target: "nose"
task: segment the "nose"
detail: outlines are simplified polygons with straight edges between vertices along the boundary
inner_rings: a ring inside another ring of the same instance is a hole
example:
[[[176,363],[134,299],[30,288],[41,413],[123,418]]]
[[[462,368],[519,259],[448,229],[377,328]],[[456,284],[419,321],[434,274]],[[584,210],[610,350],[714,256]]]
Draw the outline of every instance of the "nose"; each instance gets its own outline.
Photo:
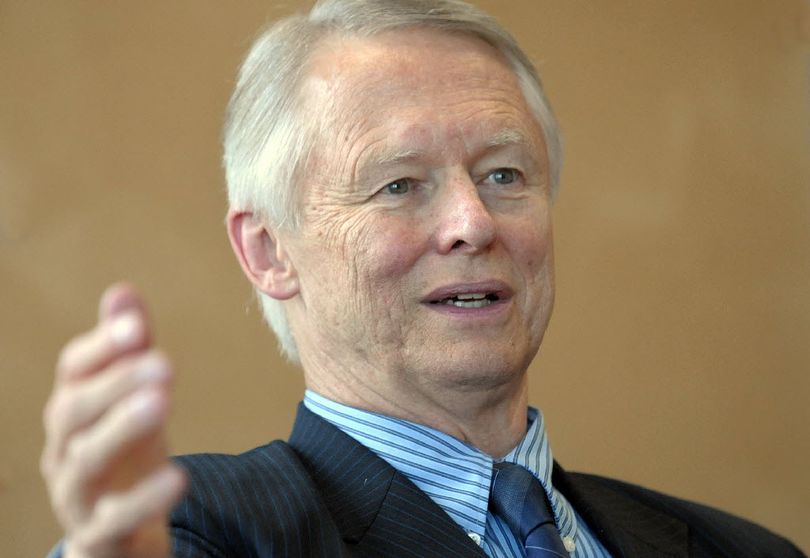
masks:
[[[483,251],[492,244],[496,237],[496,223],[489,209],[481,198],[478,189],[469,177],[465,175],[448,180],[435,202],[434,208],[436,244],[439,253],[446,254],[453,252],[474,254]]]

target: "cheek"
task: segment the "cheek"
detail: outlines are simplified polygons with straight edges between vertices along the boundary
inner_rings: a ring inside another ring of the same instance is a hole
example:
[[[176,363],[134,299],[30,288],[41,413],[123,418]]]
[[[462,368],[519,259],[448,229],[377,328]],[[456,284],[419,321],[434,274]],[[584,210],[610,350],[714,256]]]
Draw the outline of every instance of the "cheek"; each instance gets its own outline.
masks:
[[[402,300],[408,294],[413,282],[418,278],[411,277],[420,257],[424,253],[426,240],[421,228],[407,219],[394,218],[390,216],[386,216],[370,224],[367,230],[372,240],[366,244],[367,250],[363,267],[372,289],[385,286],[388,287],[374,294],[387,304],[393,305]]]
[[[425,242],[418,226],[407,219],[385,213],[357,211],[349,215],[341,214],[339,219],[333,214],[323,211],[317,220],[311,222],[308,244],[320,246],[307,259],[305,276],[314,279],[313,288],[341,290],[344,298],[348,289],[353,304],[364,306],[377,301],[388,306],[395,305],[403,296],[403,279],[413,268],[418,259]]]
[[[536,277],[549,271],[553,270],[553,250],[552,233],[550,227],[534,220],[523,222],[523,226],[514,227],[511,231],[510,250],[517,265],[523,269],[523,273],[529,277]]]
[[[510,247],[512,259],[515,263],[522,278],[526,295],[522,302],[524,311],[525,330],[530,336],[532,344],[539,344],[547,327],[554,304],[554,261],[552,232],[549,222],[542,220],[525,221],[524,226],[514,229]]]

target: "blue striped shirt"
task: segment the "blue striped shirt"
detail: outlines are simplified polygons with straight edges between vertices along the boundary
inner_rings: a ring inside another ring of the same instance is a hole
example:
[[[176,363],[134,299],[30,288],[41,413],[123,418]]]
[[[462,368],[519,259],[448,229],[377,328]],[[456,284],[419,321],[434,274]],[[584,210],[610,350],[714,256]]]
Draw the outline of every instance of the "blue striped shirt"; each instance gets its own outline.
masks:
[[[451,436],[426,426],[343,405],[307,389],[304,401],[306,407],[367,447],[408,478],[435,502],[492,558],[512,558],[526,556],[523,547],[500,517],[495,516],[488,511],[488,503],[493,459],[481,451]],[[574,510],[564,496],[553,488],[551,481],[553,459],[544,426],[542,413],[530,407],[528,411],[528,428],[526,436],[503,460],[524,466],[538,478],[548,496],[561,537],[574,558],[610,558],[609,554]]]

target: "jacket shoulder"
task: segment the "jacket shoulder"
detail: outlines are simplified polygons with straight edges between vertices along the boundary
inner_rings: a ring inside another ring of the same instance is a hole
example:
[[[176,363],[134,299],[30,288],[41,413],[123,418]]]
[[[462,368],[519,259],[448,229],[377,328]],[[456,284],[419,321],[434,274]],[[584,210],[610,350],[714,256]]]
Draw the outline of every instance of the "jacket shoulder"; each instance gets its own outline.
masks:
[[[233,487],[244,483],[268,483],[267,488],[274,490],[283,489],[289,485],[288,471],[303,470],[303,466],[295,453],[285,442],[278,440],[237,455],[213,453],[190,454],[174,457],[174,461],[186,470],[191,482],[189,491],[200,493],[211,492],[219,488]],[[259,471],[263,474],[256,478]]]
[[[176,457],[174,461],[187,471],[189,482],[188,492],[171,514],[171,525],[175,556],[276,556],[304,544],[316,555],[320,554],[310,538],[313,533],[337,535],[312,479],[294,451],[285,442],[275,441],[239,455],[204,453]],[[313,532],[303,533],[302,525],[309,527]]]
[[[613,506],[618,506],[622,499],[628,498],[635,503],[655,510],[669,517],[683,522],[688,528],[690,549],[703,551],[709,556],[748,557],[787,557],[806,558],[804,554],[788,540],[748,520],[709,506],[668,495],[633,484],[600,476],[580,473],[566,473],[569,483],[578,488],[578,493],[593,495],[603,499],[613,500]]]

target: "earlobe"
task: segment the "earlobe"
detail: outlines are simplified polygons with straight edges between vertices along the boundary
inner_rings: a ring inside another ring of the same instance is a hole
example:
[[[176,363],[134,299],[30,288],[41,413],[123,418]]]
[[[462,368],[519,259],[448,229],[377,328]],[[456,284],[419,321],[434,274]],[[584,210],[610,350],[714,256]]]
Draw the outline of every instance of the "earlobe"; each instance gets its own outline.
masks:
[[[227,217],[227,229],[232,248],[246,276],[261,291],[271,297],[280,300],[292,298],[299,292],[299,286],[297,273],[283,245],[275,233],[259,218],[251,212],[231,211]]]

